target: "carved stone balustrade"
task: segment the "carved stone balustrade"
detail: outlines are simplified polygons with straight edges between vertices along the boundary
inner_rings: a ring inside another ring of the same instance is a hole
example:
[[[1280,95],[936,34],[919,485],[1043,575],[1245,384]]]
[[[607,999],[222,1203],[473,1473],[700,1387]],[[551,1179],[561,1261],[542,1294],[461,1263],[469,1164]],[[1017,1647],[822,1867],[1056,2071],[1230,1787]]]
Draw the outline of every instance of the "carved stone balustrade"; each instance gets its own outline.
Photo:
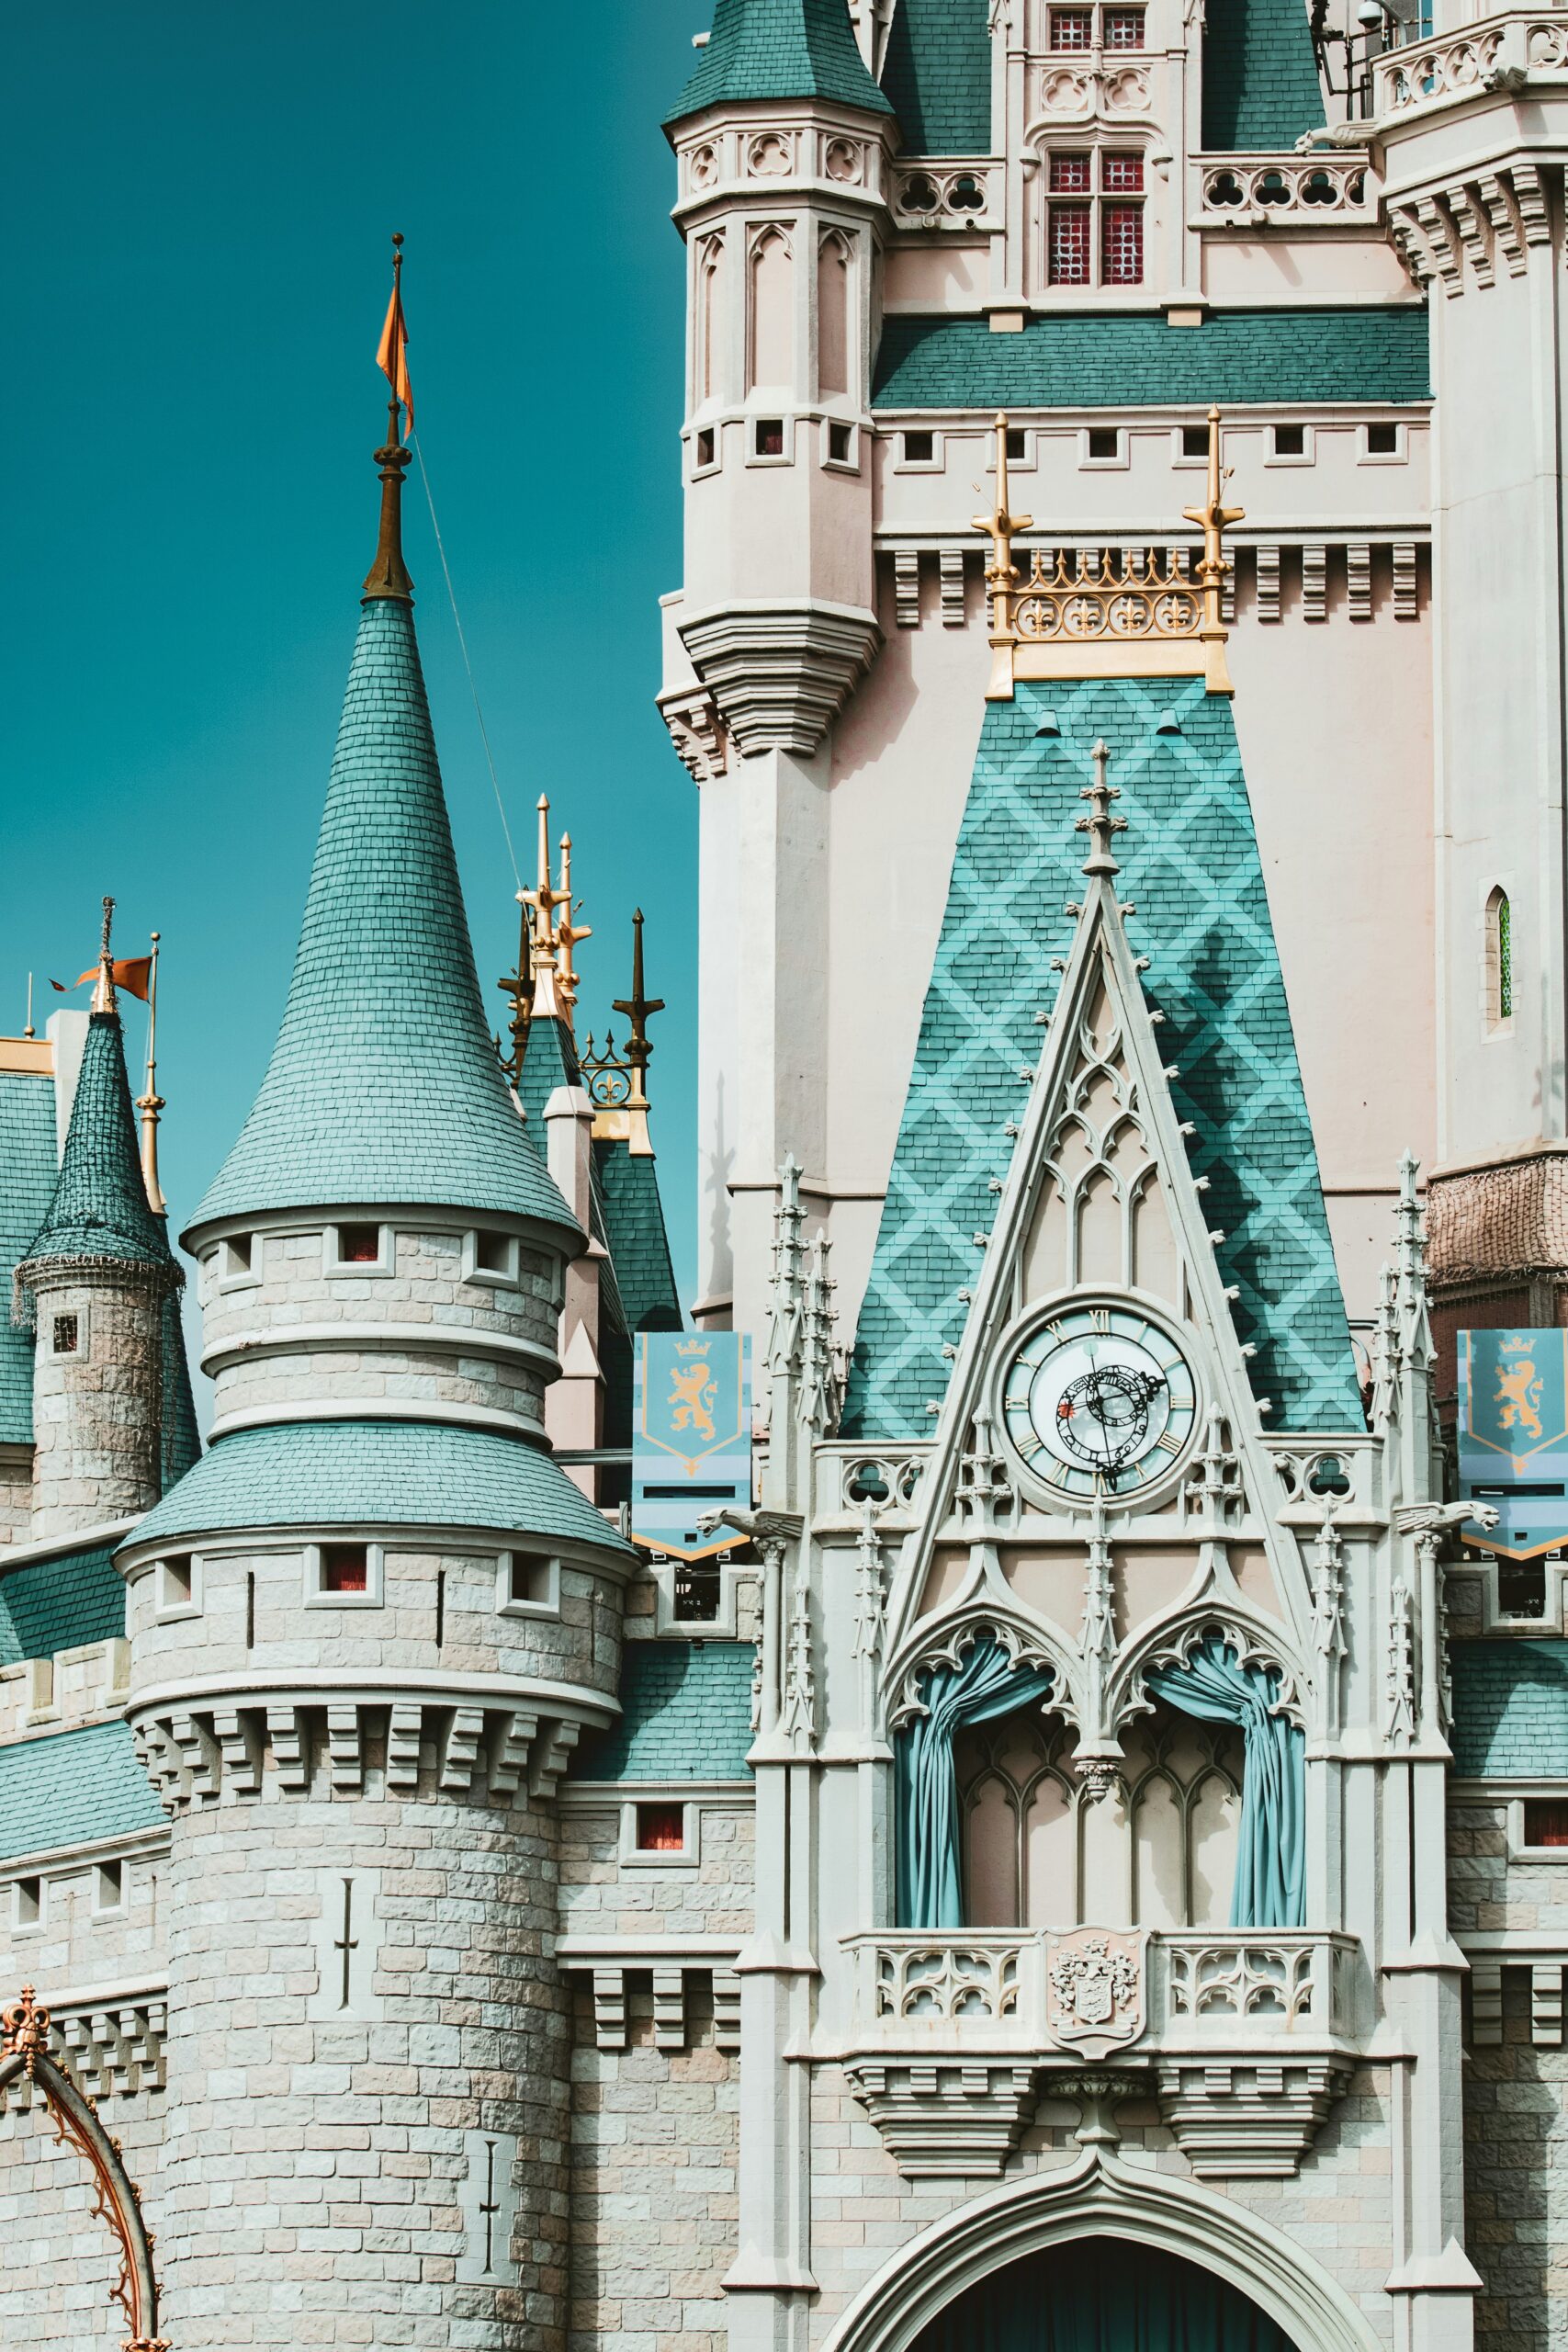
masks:
[[[1551,84],[1568,78],[1568,21],[1560,14],[1538,10],[1498,12],[1425,40],[1396,49],[1373,62],[1375,111],[1382,126],[1413,113],[1461,105],[1501,91],[1516,96],[1529,84]]]
[[[1293,2174],[1356,2062],[1364,1999],[1360,1948],[1353,1937],[1310,1930],[1126,1930],[1085,1927],[1077,1929],[902,1931],[846,1938],[853,1975],[853,2018],[843,2060],[851,2083],[907,2176],[998,2173],[1041,2098],[1071,2092],[1077,2069],[1128,2066],[1130,2093],[1152,2082],[1164,2120],[1199,2175],[1275,2176]]]
[[[1377,185],[1367,153],[1199,154],[1190,159],[1190,226],[1255,231],[1271,226],[1288,229],[1292,235],[1315,227],[1337,228],[1348,221],[1368,225],[1377,219]]]

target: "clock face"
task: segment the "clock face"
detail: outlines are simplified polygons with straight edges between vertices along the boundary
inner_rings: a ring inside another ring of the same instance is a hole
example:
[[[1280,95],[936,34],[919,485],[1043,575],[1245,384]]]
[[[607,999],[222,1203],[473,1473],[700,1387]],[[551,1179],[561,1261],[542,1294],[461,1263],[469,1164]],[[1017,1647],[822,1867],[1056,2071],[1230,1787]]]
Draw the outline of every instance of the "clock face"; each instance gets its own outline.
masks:
[[[1002,1391],[1003,1421],[1010,1442],[1029,1470],[1065,1497],[1131,1492],[1156,1482],[1186,1449],[1198,1408],[1195,1379],[1186,1358],[1165,1329],[1131,1306],[1086,1304],[1067,1306],[1029,1333],[1009,1364]]]

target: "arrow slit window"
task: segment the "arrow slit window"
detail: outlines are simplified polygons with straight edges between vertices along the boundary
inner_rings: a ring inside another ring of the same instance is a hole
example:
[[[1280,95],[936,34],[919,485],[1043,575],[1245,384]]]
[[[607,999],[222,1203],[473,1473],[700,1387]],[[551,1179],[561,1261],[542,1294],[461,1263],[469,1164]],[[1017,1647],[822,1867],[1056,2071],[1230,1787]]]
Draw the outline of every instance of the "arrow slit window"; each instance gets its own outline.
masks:
[[[1513,983],[1510,899],[1500,888],[1495,888],[1487,898],[1484,922],[1484,983],[1486,1023],[1490,1030],[1500,1030],[1511,1021],[1513,1011]]]

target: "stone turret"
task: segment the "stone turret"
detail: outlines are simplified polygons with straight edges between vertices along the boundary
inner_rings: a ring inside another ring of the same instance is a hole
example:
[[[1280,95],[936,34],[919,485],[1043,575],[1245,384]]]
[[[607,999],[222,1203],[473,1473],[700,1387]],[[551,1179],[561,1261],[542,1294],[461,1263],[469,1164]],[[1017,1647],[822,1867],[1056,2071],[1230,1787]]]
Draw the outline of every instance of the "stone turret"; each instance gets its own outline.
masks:
[[[337,2338],[350,2313],[368,2341],[498,2347],[555,2338],[563,2323],[568,2072],[566,2000],[548,1950],[555,1917],[555,1786],[581,1731],[615,1713],[622,1581],[633,1555],[551,1458],[543,1416],[566,1274],[584,1237],[534,1148],[487,1036],[423,684],[397,516],[403,465],[395,418],[382,462],[382,537],[366,596],[287,1011],[254,1108],[186,1238],[199,1262],[207,1367],[217,1386],[213,1447],[126,1545],[134,1736],[173,1821],[170,1863],[170,2103],[160,2258],[171,2335],[194,2347],[224,2337],[275,2347]]]
[[[41,1541],[138,1514],[157,1500],[165,1481],[169,1429],[189,1411],[175,1302],[184,1279],[144,1188],[118,1013],[106,951],[56,1185],[47,1216],[16,1272],[16,1309],[36,1325],[32,1537]]]

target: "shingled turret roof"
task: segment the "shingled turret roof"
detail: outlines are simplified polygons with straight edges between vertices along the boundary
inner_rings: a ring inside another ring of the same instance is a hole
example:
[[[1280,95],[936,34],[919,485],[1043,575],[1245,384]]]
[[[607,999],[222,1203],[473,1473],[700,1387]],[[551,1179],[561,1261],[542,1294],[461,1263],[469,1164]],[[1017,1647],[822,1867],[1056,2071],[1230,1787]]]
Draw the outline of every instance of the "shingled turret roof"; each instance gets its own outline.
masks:
[[[171,1288],[179,1279],[164,1225],[149,1205],[142,1173],[118,1012],[99,1010],[90,1017],[65,1146],[49,1209],[17,1272],[23,1284],[51,1261],[86,1259],[113,1261],[165,1271]]]
[[[289,994],[268,1069],[239,1138],[193,1219],[192,1231],[220,1217],[344,1204],[430,1204],[531,1216],[559,1227],[575,1246],[579,1229],[519,1119],[489,1037],[457,870],[404,571],[379,555],[367,583]]]
[[[844,0],[716,0],[712,32],[696,67],[664,124],[666,128],[712,105],[727,101],[817,97],[879,115],[894,111],[861,58]]]

